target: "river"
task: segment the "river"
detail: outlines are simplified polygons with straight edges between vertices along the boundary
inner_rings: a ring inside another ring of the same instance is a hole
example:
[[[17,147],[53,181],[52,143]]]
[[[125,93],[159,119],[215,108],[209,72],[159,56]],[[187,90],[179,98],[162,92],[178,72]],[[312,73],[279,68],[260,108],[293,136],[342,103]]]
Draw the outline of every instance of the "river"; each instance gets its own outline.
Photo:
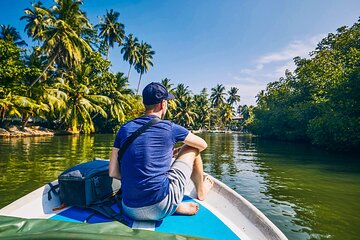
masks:
[[[239,134],[221,134],[209,133],[200,135],[207,141],[209,148],[202,154],[203,158],[205,171],[219,179],[246,198],[265,214],[272,222],[280,228],[289,239],[360,239],[360,162],[357,156],[326,152],[306,145],[262,140],[251,135]],[[96,157],[103,158],[108,158],[115,135],[95,135],[93,136],[66,136],[0,139],[0,208],[29,192],[55,179],[65,169],[76,164],[90,160]]]

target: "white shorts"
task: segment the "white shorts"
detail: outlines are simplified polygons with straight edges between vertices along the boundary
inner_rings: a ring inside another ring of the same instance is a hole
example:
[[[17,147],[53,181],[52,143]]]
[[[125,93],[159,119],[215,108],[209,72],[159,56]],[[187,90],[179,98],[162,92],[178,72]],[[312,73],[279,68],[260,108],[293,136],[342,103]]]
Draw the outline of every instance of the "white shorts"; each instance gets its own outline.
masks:
[[[186,185],[189,183],[192,171],[192,167],[185,162],[180,160],[175,160],[170,169],[168,173],[168,178],[170,183],[169,188],[169,193],[163,200],[158,203],[148,206],[141,207],[137,208],[128,207],[122,201],[123,210],[126,215],[131,218],[135,220],[160,220],[164,218],[169,215],[171,215],[176,211],[177,207],[181,202],[183,198]]]

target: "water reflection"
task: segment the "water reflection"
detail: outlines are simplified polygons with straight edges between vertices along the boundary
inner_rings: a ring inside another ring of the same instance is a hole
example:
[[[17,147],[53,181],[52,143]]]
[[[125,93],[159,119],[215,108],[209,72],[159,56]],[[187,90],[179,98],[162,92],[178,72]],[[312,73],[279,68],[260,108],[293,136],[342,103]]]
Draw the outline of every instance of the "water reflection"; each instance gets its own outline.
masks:
[[[329,153],[303,145],[279,142],[263,141],[250,135],[236,134],[203,134],[202,136],[208,142],[209,148],[202,154],[203,158],[205,171],[219,179],[238,192],[250,201],[275,223],[290,239],[356,239],[360,234],[360,186],[360,165],[355,156],[351,156]],[[108,158],[115,135],[96,135],[94,136],[66,136],[6,139],[0,139],[0,207],[4,206],[27,193],[55,179],[65,169],[76,164],[87,161],[95,157]]]
[[[267,194],[271,196],[276,196],[278,201],[292,203],[294,212],[284,212],[290,216],[291,224],[287,225],[291,230],[290,234],[297,236],[292,232],[299,232],[305,235],[307,234],[312,238],[352,239],[359,235],[359,227],[354,227],[348,228],[347,226],[355,225],[359,226],[360,220],[358,216],[355,212],[359,212],[360,206],[357,199],[360,197],[360,190],[359,186],[360,180],[360,166],[354,156],[348,156],[341,154],[330,153],[300,145],[288,144],[276,142],[269,142],[259,141],[257,145],[259,153],[264,153],[258,158],[268,166],[267,174],[267,178],[270,183]]]
[[[205,170],[220,179],[249,200],[267,216],[291,239],[353,239],[360,234],[359,226],[360,222],[360,216],[355,212],[360,212],[360,205],[358,200],[360,196],[360,165],[355,156],[330,153],[304,145],[279,142],[264,141],[249,135],[233,134],[207,134],[202,136],[209,142],[209,147],[203,155]]]
[[[0,139],[0,207],[4,206],[23,195],[57,178],[60,173],[69,167],[82,162],[88,161],[96,157],[104,158],[108,158],[111,149],[114,136],[110,135],[98,135],[96,136],[67,136],[45,137],[23,138]]]

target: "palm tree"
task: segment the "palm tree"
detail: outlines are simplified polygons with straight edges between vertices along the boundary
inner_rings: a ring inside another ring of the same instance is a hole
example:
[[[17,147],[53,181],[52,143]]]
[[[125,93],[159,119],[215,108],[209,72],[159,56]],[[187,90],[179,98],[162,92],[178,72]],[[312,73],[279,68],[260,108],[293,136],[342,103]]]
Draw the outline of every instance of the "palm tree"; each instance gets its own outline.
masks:
[[[49,110],[48,106],[44,103],[35,101],[35,100],[25,96],[10,94],[8,97],[9,101],[10,99],[11,104],[7,106],[7,115],[8,117],[17,116],[22,118],[22,127],[26,127],[30,117],[35,117],[37,116],[42,117],[44,112],[48,112]]]
[[[9,108],[13,105],[9,96],[10,95],[5,95],[4,97],[1,87],[0,90],[0,119],[4,119],[7,116]],[[21,116],[21,114],[19,112],[17,116]],[[11,118],[11,115],[10,116]]]
[[[129,34],[129,36],[125,37],[125,43],[123,44],[123,48],[121,49],[121,53],[124,54],[123,57],[124,60],[129,62],[130,65],[127,78],[129,79],[130,75],[131,68],[133,65],[138,63],[139,59],[139,54],[138,50],[139,46],[138,39],[135,37],[134,39],[132,34]]]
[[[173,117],[173,113],[176,111],[177,107],[177,103],[175,99],[172,99],[168,100],[168,109],[166,117],[169,119],[172,119]],[[169,93],[174,94],[175,89],[171,87],[175,84],[170,83],[171,80],[169,78],[165,78],[161,80],[161,84],[163,84],[165,88],[166,88]]]
[[[239,101],[240,103],[240,97],[237,93],[239,89],[235,87],[231,87],[230,91],[228,91],[228,94],[229,96],[227,100],[228,104],[230,104],[232,107],[235,102],[236,105]]]
[[[196,112],[198,116],[195,121],[195,126],[199,128],[206,127],[208,128],[209,126],[210,114],[210,103],[208,100],[208,96],[206,90],[206,88],[205,88],[201,91],[200,95],[196,95],[194,96],[195,108],[195,112]]]
[[[264,109],[268,107],[267,96],[267,92],[265,90],[261,90],[256,96],[256,100],[257,106],[258,106],[262,109]]]
[[[68,130],[73,133],[77,133],[82,132],[87,133],[91,133],[95,131],[93,120],[94,115],[99,114],[106,118],[107,114],[104,107],[111,104],[110,98],[96,93],[96,86],[90,82],[93,80],[89,77],[92,69],[88,66],[80,65],[73,70],[75,71],[66,73],[65,79],[56,83],[55,86],[66,95],[66,102],[67,106],[65,111],[63,114],[63,118],[68,127]]]
[[[120,13],[115,11],[112,8],[110,11],[106,10],[106,15],[102,16],[104,17],[98,17],[100,18],[100,22],[96,27],[100,30],[99,34],[100,38],[102,38],[105,44],[107,51],[107,57],[106,57],[108,60],[109,49],[110,47],[114,48],[114,43],[118,43],[120,47],[125,36],[124,24],[120,23],[118,20]]]
[[[224,93],[225,89],[225,87],[221,84],[217,84],[216,87],[212,88],[212,93],[210,97],[211,101],[213,107],[218,107],[222,106],[225,102],[225,97],[226,93]]]
[[[128,87],[128,80],[123,73],[119,72],[120,73],[115,74],[113,78],[110,79],[110,82],[103,84],[105,89],[99,94],[106,96],[110,99],[109,112],[112,117],[117,120],[121,123],[125,121],[127,111],[130,111],[131,107],[131,99],[133,95],[132,91]]]
[[[233,108],[230,104],[226,104],[221,110],[220,112],[221,116],[222,124],[225,126],[229,124],[232,120],[234,113]]]
[[[83,39],[80,35],[87,30],[85,29],[92,28],[85,13],[80,10],[81,1],[67,0],[55,0],[56,4],[49,9],[49,25],[43,31],[42,35],[44,42],[41,48],[43,52],[47,54],[49,61],[42,73],[30,86],[30,88],[39,80],[54,62],[61,66],[65,66],[69,68],[77,66],[84,58],[87,52],[91,52],[92,50],[88,42]]]
[[[28,36],[33,38],[33,40],[38,40],[39,42],[44,39],[43,38],[43,31],[48,27],[49,23],[49,13],[48,9],[44,8],[42,3],[39,1],[40,2],[32,3],[33,10],[28,8],[25,9],[24,12],[26,15],[21,17],[20,20],[26,20],[27,23],[24,30],[27,34]]]
[[[2,39],[6,41],[14,43],[17,46],[26,46],[27,44],[22,40],[20,35],[18,31],[13,27],[9,25],[4,26],[6,25],[1,24],[0,27],[0,39]]]
[[[174,116],[174,118],[180,118],[178,119],[174,119],[176,123],[185,124],[193,124],[193,118],[189,118],[190,114],[191,116],[194,109],[194,106],[190,105],[188,101],[190,101],[192,105],[194,102],[192,98],[191,97],[191,92],[188,87],[181,83],[177,85],[175,89],[174,88],[172,92],[176,98],[172,101],[168,102],[171,103],[170,108],[170,112],[169,116]],[[184,113],[189,112],[188,117],[185,117],[180,114],[186,114]],[[189,119],[186,121],[183,119],[185,118]]]
[[[237,112],[241,118],[240,122],[239,123],[242,128],[244,128],[253,121],[253,107],[251,104],[250,106],[244,105],[240,105],[237,110]]]
[[[136,63],[135,68],[140,75],[136,94],[138,94],[139,89],[142,76],[145,73],[151,68],[149,67],[154,65],[152,61],[153,56],[155,53],[155,51],[151,50],[151,45],[147,44],[148,43],[142,41],[140,45],[139,46],[139,60],[137,64]]]
[[[184,97],[190,96],[191,92],[192,91],[190,91],[188,86],[184,87],[186,86],[182,83],[177,85],[174,91],[174,96],[175,94],[176,99],[180,99]]]
[[[51,121],[56,120],[58,121],[61,117],[61,113],[65,111],[68,107],[67,102],[67,94],[64,92],[55,87],[45,86],[47,85],[40,86],[43,88],[42,94],[39,99],[39,101],[47,105],[49,110],[49,111],[45,112],[45,117],[48,121],[49,122],[53,122]]]
[[[174,122],[178,123],[187,127],[194,126],[195,124],[194,120],[198,117],[198,115],[194,110],[194,106],[195,106],[193,98],[189,95],[186,95],[179,99],[178,100],[177,114],[174,117]]]
[[[165,78],[161,80],[161,82],[165,87],[169,93],[173,93],[174,91],[175,90],[171,87],[175,84],[170,83],[171,79],[167,78]]]
[[[134,94],[132,90],[130,89],[129,88],[129,82],[128,78],[124,77],[124,73],[120,72],[119,72],[115,74],[116,88],[118,90],[123,94],[127,94],[132,95]]]
[[[92,25],[90,24],[85,12],[81,11],[80,7],[83,3],[82,0],[54,0],[56,4],[50,8],[51,12],[51,17],[54,17],[57,22],[62,21],[66,23],[73,30],[79,35],[81,35],[81,33],[85,32],[90,28],[92,28]],[[51,25],[55,25],[57,24],[53,24]]]
[[[10,108],[14,105],[12,97],[13,93],[13,89],[7,88],[3,86],[1,86],[2,84],[0,86],[0,119],[3,119],[7,117],[18,116],[16,117],[21,117],[21,116],[20,112],[16,111],[9,114],[9,112]]]
[[[42,53],[40,48],[38,47],[32,47],[32,52],[31,50],[30,55],[27,55],[25,56],[26,64],[27,67],[35,67],[39,69],[41,69],[44,64],[45,66],[46,60],[46,56]]]

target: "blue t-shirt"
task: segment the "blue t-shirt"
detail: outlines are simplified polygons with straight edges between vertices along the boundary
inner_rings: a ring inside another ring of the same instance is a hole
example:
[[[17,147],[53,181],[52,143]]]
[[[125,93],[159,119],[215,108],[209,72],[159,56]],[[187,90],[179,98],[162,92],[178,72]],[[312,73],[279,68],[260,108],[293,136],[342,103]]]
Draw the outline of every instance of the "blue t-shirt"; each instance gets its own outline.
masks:
[[[121,161],[121,169],[122,195],[124,203],[130,207],[139,207],[148,206],[159,202],[165,198],[169,191],[169,181],[167,177],[172,161],[173,149],[175,142],[184,141],[189,132],[187,129],[171,122],[162,120],[149,128],[132,142],[124,154]],[[127,138],[139,128],[156,116],[152,115],[145,115],[124,124],[118,132],[114,143],[114,147],[119,149]]]

